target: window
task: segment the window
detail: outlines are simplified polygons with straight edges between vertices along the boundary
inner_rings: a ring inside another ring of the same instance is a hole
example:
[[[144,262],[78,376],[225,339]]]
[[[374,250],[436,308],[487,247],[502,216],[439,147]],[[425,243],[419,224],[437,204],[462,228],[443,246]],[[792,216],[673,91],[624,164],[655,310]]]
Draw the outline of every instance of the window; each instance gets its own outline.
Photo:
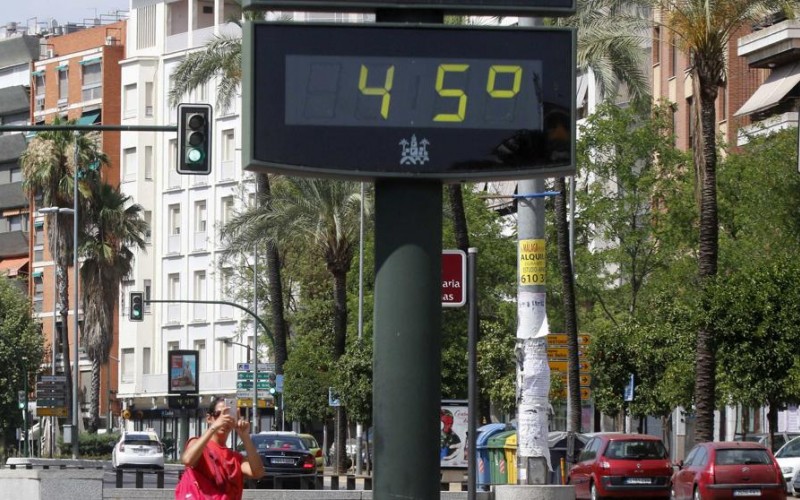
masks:
[[[144,175],[146,180],[153,180],[153,159],[154,159],[152,146],[145,146],[144,163],[144,168],[145,170]]]
[[[34,223],[34,245],[38,246],[42,246],[44,243],[44,221],[39,220]]]
[[[22,182],[23,180],[22,176],[21,169],[17,167],[18,168],[11,168],[9,172],[10,172],[10,181],[11,183]]]
[[[727,86],[720,87],[718,92],[719,108],[720,109],[719,116],[719,120],[727,120],[728,116],[727,115]]]
[[[58,97],[60,102],[65,102],[68,98],[68,73],[66,67],[62,67],[64,68],[59,68],[59,88]]]
[[[205,300],[206,296],[206,272],[203,270],[199,271],[195,271],[194,276],[194,300]]]
[[[178,350],[180,345],[178,341],[171,341],[167,343],[167,351],[171,351]]]
[[[222,216],[221,218],[223,225],[228,223],[232,219],[234,215],[234,200],[233,196],[227,196],[222,198],[221,202],[222,208]]]
[[[193,349],[198,351],[198,370],[203,370],[207,369],[205,365],[206,361],[206,340],[195,340],[193,344]]]
[[[23,231],[27,232],[27,215],[23,214],[8,216],[9,231]]]
[[[693,97],[686,98],[687,108],[687,117],[688,145],[688,149],[693,149],[694,145],[694,140],[696,131],[695,120],[696,114]]]
[[[176,171],[177,153],[177,140],[173,139],[168,142],[168,157],[167,159],[169,172],[173,172]],[[170,185],[169,187],[175,187]]]
[[[35,74],[35,78],[34,82],[35,88],[35,100],[34,111],[41,111],[45,109],[45,77],[43,73],[39,74]]]
[[[96,60],[83,62],[82,65],[83,69],[82,74],[83,79],[82,86],[82,100],[87,101],[102,98],[102,76],[101,69],[102,65],[100,60],[94,59]]]
[[[180,277],[179,273],[173,273],[168,275],[168,295],[169,299],[181,299],[180,288]]]
[[[669,76],[673,77],[676,75],[678,63],[678,52],[676,44],[676,37],[674,33],[670,37],[669,51],[670,55],[670,61]]]
[[[154,86],[153,82],[145,82],[145,116],[153,117],[154,113],[154,109],[153,105],[154,97]]]
[[[170,205],[168,210],[169,216],[169,234],[174,236],[180,235],[181,231],[181,213],[179,203],[174,205]]]
[[[145,243],[151,243],[152,233],[152,211],[148,210],[144,210],[144,220],[147,226],[145,230]]]
[[[122,381],[124,383],[130,383],[134,382],[134,376],[136,371],[135,368],[134,348],[126,348],[122,350],[122,357],[121,361],[122,365],[121,369]]]
[[[149,313],[151,310],[152,305],[148,302],[151,298],[152,286],[152,280],[148,279],[143,280],[144,286],[144,297],[145,301],[144,310]]]
[[[235,153],[235,137],[233,128],[222,132],[222,156],[221,161],[233,161]]]
[[[205,233],[207,229],[207,209],[205,200],[195,202],[195,233]]]
[[[151,373],[151,349],[148,347],[142,349],[143,360],[142,373],[143,375],[147,375]]]
[[[137,104],[137,84],[126,84],[123,89],[123,97],[124,107],[123,116],[124,118],[135,117],[137,113],[136,114]]]
[[[660,63],[661,41],[661,31],[659,26],[653,27],[653,51],[652,55],[653,59],[653,64],[656,65]]]
[[[230,369],[231,347],[228,343],[224,342],[217,342],[218,346],[219,360],[219,368],[222,372]]]
[[[128,181],[135,181],[137,176],[137,162],[136,147],[132,148],[125,148],[123,151],[123,180]]]

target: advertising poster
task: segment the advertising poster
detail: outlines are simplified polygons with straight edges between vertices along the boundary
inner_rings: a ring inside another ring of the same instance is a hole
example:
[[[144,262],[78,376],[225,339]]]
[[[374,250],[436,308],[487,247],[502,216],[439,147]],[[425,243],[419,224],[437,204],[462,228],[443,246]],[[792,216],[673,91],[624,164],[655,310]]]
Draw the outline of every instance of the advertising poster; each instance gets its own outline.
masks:
[[[466,401],[443,401],[440,412],[440,427],[441,431],[440,448],[440,468],[451,468],[455,467],[464,468],[468,467],[468,434],[468,407]]]
[[[190,393],[197,394],[199,389],[198,384],[198,351],[169,351],[169,368],[168,372],[169,382],[169,393]]]

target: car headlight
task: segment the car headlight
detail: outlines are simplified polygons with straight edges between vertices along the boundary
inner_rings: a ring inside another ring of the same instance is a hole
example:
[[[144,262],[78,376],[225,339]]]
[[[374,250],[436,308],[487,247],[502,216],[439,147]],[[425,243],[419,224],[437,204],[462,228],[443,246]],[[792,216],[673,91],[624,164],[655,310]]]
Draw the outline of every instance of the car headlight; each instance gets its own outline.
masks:
[[[785,474],[792,474],[793,470],[793,467],[791,466],[783,466],[785,467],[781,467],[782,473]]]

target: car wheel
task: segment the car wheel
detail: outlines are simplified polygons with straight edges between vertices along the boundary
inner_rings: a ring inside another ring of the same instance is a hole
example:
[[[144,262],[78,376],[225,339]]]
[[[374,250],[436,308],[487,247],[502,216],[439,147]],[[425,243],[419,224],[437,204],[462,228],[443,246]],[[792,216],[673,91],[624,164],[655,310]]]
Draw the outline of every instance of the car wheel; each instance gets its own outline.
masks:
[[[600,500],[601,498],[597,491],[597,489],[595,483],[591,483],[590,486],[590,496],[591,500]]]

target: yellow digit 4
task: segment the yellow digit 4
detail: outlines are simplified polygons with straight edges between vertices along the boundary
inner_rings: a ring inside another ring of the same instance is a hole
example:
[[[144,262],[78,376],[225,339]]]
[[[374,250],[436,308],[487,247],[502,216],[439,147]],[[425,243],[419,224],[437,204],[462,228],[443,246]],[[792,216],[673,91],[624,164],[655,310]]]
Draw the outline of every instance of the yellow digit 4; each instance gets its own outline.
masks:
[[[384,119],[388,118],[389,109],[391,97],[390,91],[392,91],[394,71],[394,65],[389,66],[387,70],[383,87],[367,87],[368,70],[366,66],[362,64],[361,67],[359,79],[359,89],[364,95],[373,96],[382,96],[381,103],[381,115]]]
[[[519,92],[521,84],[522,74],[522,69],[520,66],[512,65],[494,65],[490,67],[487,82],[487,91],[492,97],[499,98],[512,98]],[[497,73],[506,73],[513,74],[513,79],[512,88],[509,90],[495,89]]]
[[[464,72],[468,70],[469,64],[442,64],[438,66],[435,88],[439,95],[446,97],[458,97],[458,108],[456,113],[440,113],[434,116],[433,121],[454,122],[460,122],[464,120],[465,116],[467,101],[467,96],[463,89],[454,88],[450,89],[444,88],[444,79],[447,72]]]

